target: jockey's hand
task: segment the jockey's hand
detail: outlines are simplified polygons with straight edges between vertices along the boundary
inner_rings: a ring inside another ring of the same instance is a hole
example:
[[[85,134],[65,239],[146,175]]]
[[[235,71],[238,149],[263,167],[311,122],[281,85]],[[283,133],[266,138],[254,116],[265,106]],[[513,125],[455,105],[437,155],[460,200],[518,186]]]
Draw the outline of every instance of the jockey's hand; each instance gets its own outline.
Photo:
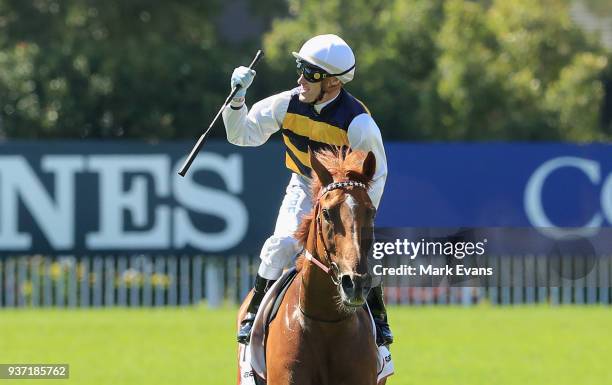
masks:
[[[240,85],[241,87],[237,93],[235,94],[235,98],[244,97],[246,93],[247,88],[251,85],[256,74],[255,71],[244,66],[242,66],[234,69],[231,79],[231,84],[232,90],[236,85]]]

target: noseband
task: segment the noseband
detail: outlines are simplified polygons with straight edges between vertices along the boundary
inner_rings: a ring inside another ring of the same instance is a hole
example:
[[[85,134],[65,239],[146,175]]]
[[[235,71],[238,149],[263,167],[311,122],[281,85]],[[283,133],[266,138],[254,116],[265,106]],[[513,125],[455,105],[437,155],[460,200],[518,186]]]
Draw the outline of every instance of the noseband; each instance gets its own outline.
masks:
[[[339,286],[341,281],[339,274],[340,272],[337,263],[333,262],[322,234],[322,226],[319,215],[320,209],[320,201],[323,196],[329,192],[336,189],[342,189],[344,190],[350,187],[359,187],[367,190],[367,186],[363,183],[356,181],[352,181],[337,182],[333,182],[322,188],[316,201],[315,212],[318,217],[314,218],[317,228],[317,235],[319,238],[324,249],[324,258],[327,265],[320,260],[314,257],[310,251],[306,249],[304,251],[304,255],[307,260],[313,263],[330,276],[333,283],[337,286]]]

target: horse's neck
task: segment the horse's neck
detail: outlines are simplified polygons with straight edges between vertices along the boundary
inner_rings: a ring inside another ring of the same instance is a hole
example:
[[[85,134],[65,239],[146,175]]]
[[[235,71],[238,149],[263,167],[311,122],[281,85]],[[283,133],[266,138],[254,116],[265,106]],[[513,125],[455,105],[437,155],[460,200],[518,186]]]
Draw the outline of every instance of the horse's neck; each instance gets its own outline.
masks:
[[[344,317],[338,306],[339,294],[337,288],[333,283],[330,276],[312,262],[305,260],[303,265],[302,278],[300,297],[300,305],[303,312],[308,316],[314,319],[330,321],[338,320]],[[306,244],[306,249],[310,251],[314,257],[325,262],[318,250],[317,243],[317,236],[315,228],[316,217],[312,222],[308,237]]]

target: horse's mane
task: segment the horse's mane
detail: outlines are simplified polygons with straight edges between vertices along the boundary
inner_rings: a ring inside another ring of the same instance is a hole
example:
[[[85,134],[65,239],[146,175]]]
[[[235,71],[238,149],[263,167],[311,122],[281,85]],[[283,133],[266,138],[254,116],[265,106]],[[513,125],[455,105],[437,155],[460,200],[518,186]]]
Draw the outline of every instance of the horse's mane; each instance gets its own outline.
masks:
[[[362,151],[357,150],[353,151],[349,148],[343,147],[337,147],[331,150],[324,150],[316,153],[316,157],[321,163],[331,174],[334,181],[344,181],[349,180],[361,182],[369,188],[371,179],[362,174],[362,167],[367,153]],[[315,215],[315,202],[322,187],[321,183],[313,169],[312,173],[311,192],[313,206],[310,212],[304,215],[300,224],[294,235],[302,247],[304,247],[307,239],[311,223]],[[297,270],[301,270],[303,262],[303,256],[296,261]]]

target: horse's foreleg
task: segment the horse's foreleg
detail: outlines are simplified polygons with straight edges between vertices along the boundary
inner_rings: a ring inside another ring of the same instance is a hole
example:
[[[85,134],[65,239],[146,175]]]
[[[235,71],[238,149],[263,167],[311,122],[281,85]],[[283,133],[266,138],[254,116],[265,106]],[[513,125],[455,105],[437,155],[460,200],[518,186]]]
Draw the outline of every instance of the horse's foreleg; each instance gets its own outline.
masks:
[[[386,378],[382,379],[379,383],[378,381],[378,385],[385,385],[386,383]]]

